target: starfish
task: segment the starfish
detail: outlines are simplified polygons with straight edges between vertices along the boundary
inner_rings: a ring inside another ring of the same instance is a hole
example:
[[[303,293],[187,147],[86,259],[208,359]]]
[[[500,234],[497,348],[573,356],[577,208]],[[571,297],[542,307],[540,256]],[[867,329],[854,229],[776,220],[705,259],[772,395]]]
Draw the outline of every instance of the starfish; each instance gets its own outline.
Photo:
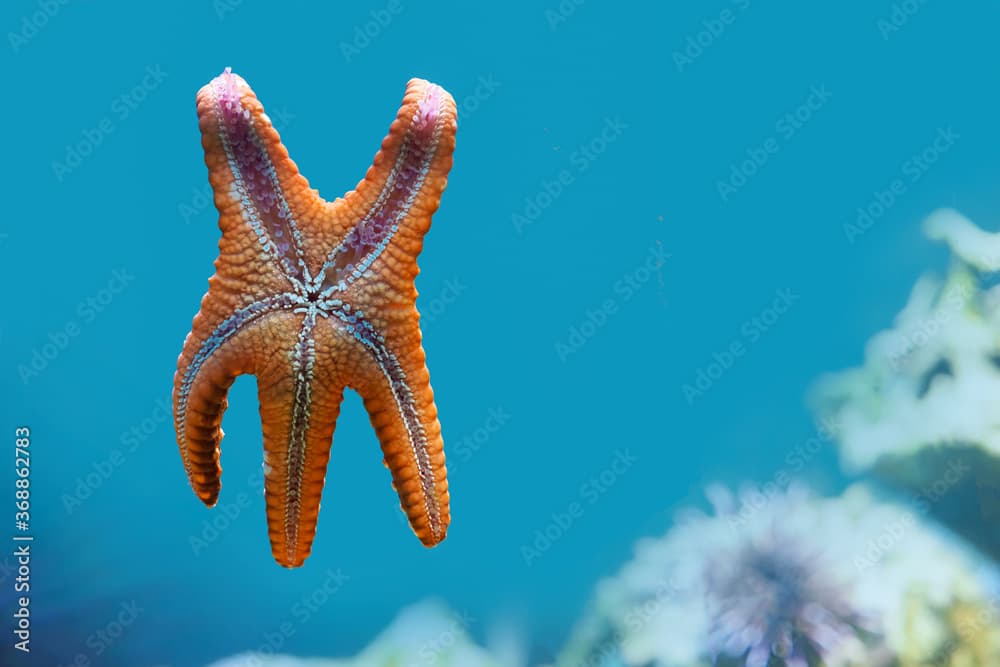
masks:
[[[363,180],[342,198],[325,202],[300,174],[256,96],[244,80],[227,69],[196,94],[203,149],[222,231],[215,271],[179,357],[173,396],[177,440],[184,467],[194,492],[210,508],[217,503],[221,487],[220,442],[229,386],[242,374],[256,375],[263,433],[266,512],[273,556],[282,567],[300,567],[311,552],[335,425],[346,386],[361,394],[410,525],[423,544],[431,548],[445,538],[450,516],[443,443],[421,339],[414,281],[419,271],[416,261],[447,181],[455,143],[457,115],[453,98],[439,86],[415,78],[408,83],[400,110]]]

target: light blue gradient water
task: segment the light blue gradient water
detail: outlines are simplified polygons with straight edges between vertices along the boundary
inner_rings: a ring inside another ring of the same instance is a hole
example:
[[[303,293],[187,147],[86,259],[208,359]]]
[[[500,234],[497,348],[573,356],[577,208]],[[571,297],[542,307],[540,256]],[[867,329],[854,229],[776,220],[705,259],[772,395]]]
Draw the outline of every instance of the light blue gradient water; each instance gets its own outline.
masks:
[[[471,615],[477,636],[497,614],[519,617],[539,658],[552,657],[600,577],[616,570],[637,538],[667,528],[673,508],[697,500],[705,481],[768,480],[814,431],[802,394],[818,373],[857,363],[868,335],[890,322],[918,273],[945,260],[919,233],[920,219],[939,205],[954,206],[990,229],[997,226],[1000,141],[996,4],[926,2],[888,31],[894,5],[887,1],[821,7],[795,2],[719,2],[666,8],[637,3],[458,3],[364,2],[334,7],[235,0],[227,3],[6,3],[2,11],[6,196],[0,250],[7,294],[0,329],[3,428],[13,469],[13,427],[28,424],[34,434],[35,642],[66,662],[81,654],[94,665],[197,665],[263,644],[290,617],[295,631],[279,648],[295,654],[345,655],[358,650],[405,605],[432,595]],[[221,507],[207,511],[188,488],[165,409],[180,348],[213,270],[218,238],[194,111],[194,93],[227,65],[246,78],[276,122],[293,159],[327,199],[341,195],[363,176],[413,75],[439,82],[460,102],[458,146],[447,192],[426,241],[418,283],[426,348],[452,474],[453,526],[443,546],[426,551],[405,526],[361,401],[349,395],[339,421],[313,555],[299,571],[282,570],[271,559],[261,497],[249,481],[261,468],[261,436],[254,379],[237,380],[226,412]],[[802,467],[801,475],[832,492],[841,482],[831,444]],[[896,178],[903,186],[859,237],[844,230]],[[142,611],[108,646],[88,640],[133,600]],[[301,601],[325,582],[331,569],[347,577],[328,601],[303,616]],[[190,539],[227,508],[235,518],[196,554]],[[950,127],[958,137],[919,170],[909,161]],[[733,191],[720,187],[734,167],[753,174]]]

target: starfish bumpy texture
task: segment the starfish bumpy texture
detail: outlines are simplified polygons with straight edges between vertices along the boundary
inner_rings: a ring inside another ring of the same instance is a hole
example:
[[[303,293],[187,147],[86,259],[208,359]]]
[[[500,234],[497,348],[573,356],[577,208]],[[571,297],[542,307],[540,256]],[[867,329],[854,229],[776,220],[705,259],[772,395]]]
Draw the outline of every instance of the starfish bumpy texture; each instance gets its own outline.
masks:
[[[285,567],[300,567],[311,551],[334,430],[345,386],[361,393],[410,524],[424,545],[433,546],[445,538],[450,516],[443,444],[423,349],[416,302],[417,258],[446,184],[454,150],[457,115],[453,98],[439,86],[417,79],[409,81],[401,108],[370,169],[355,190],[332,202],[324,201],[299,172],[258,100],[245,81],[228,69],[198,92],[197,105],[204,151],[222,232],[214,274],[180,356],[174,384],[175,427],[183,464],[195,493],[209,507],[217,502],[221,486],[220,445],[227,391],[239,374],[256,375],[263,429],[267,520],[274,559]]]

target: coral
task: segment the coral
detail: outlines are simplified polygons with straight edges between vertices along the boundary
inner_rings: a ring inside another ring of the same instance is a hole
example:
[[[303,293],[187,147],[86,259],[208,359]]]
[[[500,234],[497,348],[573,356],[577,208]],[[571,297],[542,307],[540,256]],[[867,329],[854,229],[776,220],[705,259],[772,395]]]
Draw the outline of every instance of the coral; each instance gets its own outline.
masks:
[[[953,253],[952,266],[945,281],[930,275],[919,278],[904,309],[897,316],[892,327],[873,336],[866,345],[864,366],[821,377],[811,392],[810,402],[823,419],[837,423],[841,456],[850,473],[871,470],[893,486],[915,495],[939,518],[992,555],[1000,558],[1000,451],[1000,287],[992,285],[1000,266],[1000,235],[983,232],[955,211],[943,209],[930,217],[924,227],[929,238],[946,242]]]
[[[986,277],[983,270],[993,266],[971,252],[970,234],[983,234],[954,211],[941,211],[930,217],[925,227],[930,237],[944,239],[958,253],[945,282],[930,276],[920,278],[891,329],[877,333],[866,346],[864,367],[822,377],[811,394],[818,411],[839,423],[845,463],[853,470],[867,469],[885,454],[896,454],[939,443],[974,443],[1000,457],[1000,307],[1000,291],[980,286]]]
[[[857,484],[838,498],[817,498],[799,486],[768,497],[747,490],[738,497],[719,487],[709,490],[715,511],[709,515],[687,512],[664,537],[640,541],[635,558],[615,577],[600,583],[589,614],[582,620],[555,665],[559,667],[907,667],[927,664],[974,667],[1000,664],[1000,601],[995,572],[982,558],[927,522],[913,506],[876,499],[867,487]]]
[[[512,642],[499,647],[492,652],[476,645],[467,634],[467,620],[436,603],[426,602],[402,611],[393,623],[356,657],[347,659],[305,658],[257,653],[245,653],[216,662],[210,667],[402,667],[410,665],[424,667],[517,667],[521,664],[520,649]]]

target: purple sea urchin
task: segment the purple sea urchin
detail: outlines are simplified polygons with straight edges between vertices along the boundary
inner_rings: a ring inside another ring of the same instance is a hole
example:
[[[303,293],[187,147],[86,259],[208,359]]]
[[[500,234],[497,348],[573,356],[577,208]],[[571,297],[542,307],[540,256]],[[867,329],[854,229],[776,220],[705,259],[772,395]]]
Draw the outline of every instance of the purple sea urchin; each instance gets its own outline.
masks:
[[[821,565],[821,559],[811,557],[793,540],[775,535],[773,540],[763,544],[743,544],[736,554],[717,559],[706,571],[705,593],[709,616],[709,649],[716,657],[718,664],[732,664],[741,667],[822,667],[827,664],[825,656],[866,634],[867,623],[861,614],[852,608],[847,598]]]

